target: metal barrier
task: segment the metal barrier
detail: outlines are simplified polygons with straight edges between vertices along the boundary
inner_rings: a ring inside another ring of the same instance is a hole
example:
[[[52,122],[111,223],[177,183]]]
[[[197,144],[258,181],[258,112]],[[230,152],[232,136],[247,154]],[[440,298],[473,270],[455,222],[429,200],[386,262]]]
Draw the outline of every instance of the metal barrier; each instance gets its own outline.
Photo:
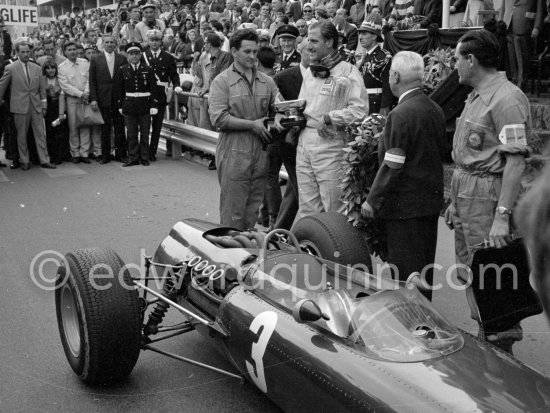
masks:
[[[175,119],[166,119],[161,130],[161,138],[172,142],[172,159],[181,159],[182,155],[182,146],[207,155],[215,156],[219,133],[183,123],[179,118],[179,101],[178,94],[174,93],[173,100]],[[201,96],[195,93],[187,92],[181,92],[179,96],[184,96],[207,99],[208,95]],[[284,168],[280,173],[280,178],[287,180],[288,176]],[[169,117],[169,111],[167,111],[167,117]]]

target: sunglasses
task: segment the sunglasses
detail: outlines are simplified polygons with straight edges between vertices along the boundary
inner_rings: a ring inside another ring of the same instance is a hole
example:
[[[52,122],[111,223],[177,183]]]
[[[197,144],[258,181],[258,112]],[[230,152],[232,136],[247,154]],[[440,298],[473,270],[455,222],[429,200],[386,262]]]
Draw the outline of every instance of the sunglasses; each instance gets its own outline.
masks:
[[[305,10],[304,8],[303,13],[312,13],[312,10]]]

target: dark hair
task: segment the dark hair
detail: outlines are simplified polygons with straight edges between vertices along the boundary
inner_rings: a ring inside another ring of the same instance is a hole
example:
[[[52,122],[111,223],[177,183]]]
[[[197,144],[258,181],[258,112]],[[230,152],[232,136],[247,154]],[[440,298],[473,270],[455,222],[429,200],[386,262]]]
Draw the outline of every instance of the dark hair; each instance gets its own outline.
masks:
[[[49,68],[55,68],[56,72],[56,77],[58,73],[58,67],[54,60],[47,60],[44,64],[42,68],[42,73],[45,77],[46,75],[46,69]]]
[[[215,29],[217,31],[223,31],[223,24],[216,20],[211,20],[210,23],[211,27]]]
[[[285,15],[285,8],[283,7],[278,8],[275,12],[276,13],[283,13],[281,14]]]
[[[206,36],[206,40],[211,46],[215,48],[219,48],[221,45],[221,40],[218,34],[211,32]]]
[[[309,32],[314,29],[320,28],[320,33],[322,37],[326,40],[333,40],[333,48],[337,48],[338,46],[339,35],[337,30],[333,23],[329,21],[319,21],[321,22],[316,22],[310,25],[308,31]]]
[[[261,65],[266,68],[271,69],[273,68],[276,60],[276,55],[274,51],[271,47],[261,47],[258,52],[257,57],[258,60]]]
[[[55,41],[51,38],[47,38],[42,41],[42,46],[44,46],[48,44],[53,44],[55,48]]]
[[[499,44],[497,39],[493,34],[488,31],[483,29],[468,32],[459,39],[460,46],[457,51],[463,56],[471,54],[477,59],[480,65],[486,68],[496,68],[499,60]]]
[[[64,53],[69,46],[75,46],[78,50],[78,46],[79,46],[76,42],[72,41],[67,41],[63,46]]]
[[[315,10],[319,16],[320,17],[326,19],[328,18],[328,14],[326,10],[321,8],[317,8],[319,9]]]
[[[242,7],[238,6],[236,6],[234,10],[237,13],[242,14],[243,10]]]
[[[137,8],[138,9],[140,9],[140,6],[138,5],[132,5],[130,6],[129,6],[127,10],[129,11],[127,12],[130,12]]]
[[[285,24],[289,24],[289,20],[287,16],[283,15],[284,16],[276,17],[280,19],[281,19],[282,23]]]
[[[20,52],[19,51],[20,46],[28,46],[30,51],[31,49],[32,51],[32,47],[30,43],[25,41],[22,41],[15,44],[15,48],[16,52]]]
[[[250,9],[255,9],[260,10],[261,7],[260,4],[255,2],[256,3],[252,3],[250,7]]]
[[[243,29],[241,30],[237,30],[233,35],[230,40],[230,49],[234,48],[239,51],[243,40],[253,41],[258,43],[258,35],[254,30],[250,29]]]

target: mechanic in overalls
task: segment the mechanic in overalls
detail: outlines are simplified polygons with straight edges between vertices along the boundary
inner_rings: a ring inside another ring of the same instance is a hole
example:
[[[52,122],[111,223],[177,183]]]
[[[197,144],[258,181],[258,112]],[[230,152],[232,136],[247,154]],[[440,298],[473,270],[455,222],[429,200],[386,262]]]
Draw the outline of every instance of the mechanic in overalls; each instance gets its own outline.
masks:
[[[511,219],[520,189],[520,183],[525,164],[525,157],[529,152],[526,139],[530,132],[531,123],[528,99],[520,89],[507,80],[504,73],[496,72],[499,46],[496,38],[487,30],[471,31],[461,37],[455,52],[460,83],[472,86],[474,90],[468,96],[465,107],[457,123],[453,144],[452,156],[456,164],[451,184],[451,204],[444,215],[448,226],[455,231],[456,263],[468,265],[472,262],[473,246],[489,241],[491,246],[502,247],[506,245],[512,230]],[[511,353],[513,343],[522,339],[522,331],[519,323],[510,330],[488,335],[485,339]],[[467,296],[473,318],[479,321],[479,314],[472,290],[468,287]],[[458,269],[459,279],[468,280],[465,269]]]
[[[307,48],[310,54],[311,64],[305,73],[299,97],[306,100],[304,114],[308,125],[301,132],[297,149],[296,169],[299,195],[299,209],[297,219],[320,212],[336,211],[342,206],[340,185],[343,178],[342,168],[343,148],[347,141],[345,127],[353,123],[362,121],[368,112],[368,96],[361,75],[356,67],[345,61],[345,57],[338,51],[338,30],[329,20],[312,24],[309,29]]]
[[[256,70],[258,46],[258,36],[254,30],[246,29],[237,31],[231,38],[230,44],[234,62],[228,69],[218,75],[211,84],[209,98],[209,113],[212,124],[220,131],[216,152],[216,163],[218,178],[221,187],[220,196],[220,223],[240,230],[252,228],[256,221],[259,208],[264,196],[268,169],[267,144],[272,140],[266,124],[269,114],[274,114],[274,105],[278,92],[278,88],[270,77]]]

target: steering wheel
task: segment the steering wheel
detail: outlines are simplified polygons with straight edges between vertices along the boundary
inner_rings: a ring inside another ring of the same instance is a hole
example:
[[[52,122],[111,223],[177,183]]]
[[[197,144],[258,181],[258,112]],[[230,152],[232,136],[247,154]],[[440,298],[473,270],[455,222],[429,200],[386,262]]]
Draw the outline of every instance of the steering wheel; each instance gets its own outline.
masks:
[[[271,242],[276,242],[271,240],[271,239],[274,235],[279,234],[286,235],[291,242],[294,247],[299,251],[300,250],[300,246],[298,241],[294,234],[287,230],[285,229],[279,228],[271,231],[266,235],[263,241],[262,245],[262,249],[267,250],[270,241]]]

